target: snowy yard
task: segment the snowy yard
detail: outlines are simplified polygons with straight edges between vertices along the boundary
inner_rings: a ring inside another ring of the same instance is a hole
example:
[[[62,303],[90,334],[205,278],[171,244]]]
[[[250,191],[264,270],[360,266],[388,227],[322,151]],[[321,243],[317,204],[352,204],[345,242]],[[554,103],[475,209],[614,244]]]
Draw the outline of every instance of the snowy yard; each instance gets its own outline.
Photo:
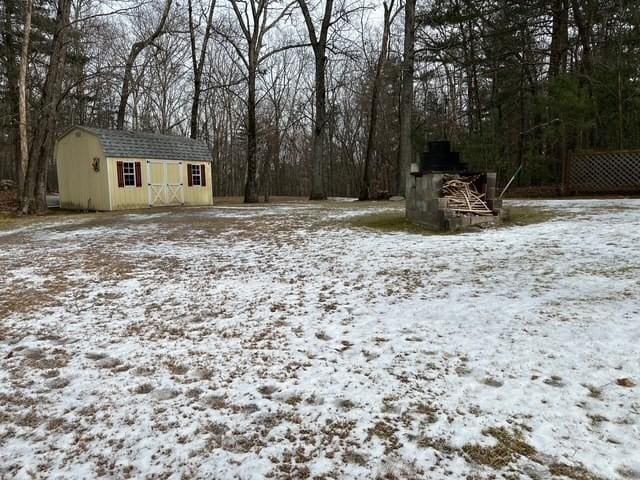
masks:
[[[423,235],[372,230],[352,225],[352,217],[403,208],[393,203],[359,205],[345,202],[195,209],[54,217],[0,227],[0,478],[141,478],[425,478],[640,479],[640,382],[640,200],[520,201],[555,214],[549,222],[456,235]]]

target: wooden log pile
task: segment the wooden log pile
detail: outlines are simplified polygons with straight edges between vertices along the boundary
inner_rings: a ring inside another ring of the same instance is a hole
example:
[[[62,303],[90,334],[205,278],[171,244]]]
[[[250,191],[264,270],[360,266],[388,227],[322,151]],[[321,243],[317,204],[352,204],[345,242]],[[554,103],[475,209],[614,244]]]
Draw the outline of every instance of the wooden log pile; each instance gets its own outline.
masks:
[[[448,199],[448,208],[460,214],[481,215],[488,216],[493,214],[484,199],[485,195],[478,192],[475,182],[479,177],[460,177],[462,178],[445,179],[441,191],[442,196]]]

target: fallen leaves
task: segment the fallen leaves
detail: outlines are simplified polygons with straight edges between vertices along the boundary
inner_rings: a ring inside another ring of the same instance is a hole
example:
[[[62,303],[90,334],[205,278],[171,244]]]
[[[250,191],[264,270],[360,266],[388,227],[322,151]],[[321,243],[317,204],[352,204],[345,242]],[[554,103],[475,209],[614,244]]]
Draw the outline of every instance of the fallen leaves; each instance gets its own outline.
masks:
[[[628,388],[632,388],[636,386],[636,383],[629,378],[624,377],[626,378],[620,378],[616,380],[616,384],[620,386]]]

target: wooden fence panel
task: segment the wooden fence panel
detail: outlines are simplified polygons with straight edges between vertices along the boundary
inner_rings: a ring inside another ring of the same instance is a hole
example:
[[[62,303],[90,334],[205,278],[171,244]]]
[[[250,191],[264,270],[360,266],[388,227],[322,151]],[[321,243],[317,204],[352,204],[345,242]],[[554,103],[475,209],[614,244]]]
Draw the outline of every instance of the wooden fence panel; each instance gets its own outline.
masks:
[[[640,193],[640,150],[635,151],[623,151],[595,152],[575,154],[570,156],[565,167],[564,178],[564,189],[567,194],[585,193]]]

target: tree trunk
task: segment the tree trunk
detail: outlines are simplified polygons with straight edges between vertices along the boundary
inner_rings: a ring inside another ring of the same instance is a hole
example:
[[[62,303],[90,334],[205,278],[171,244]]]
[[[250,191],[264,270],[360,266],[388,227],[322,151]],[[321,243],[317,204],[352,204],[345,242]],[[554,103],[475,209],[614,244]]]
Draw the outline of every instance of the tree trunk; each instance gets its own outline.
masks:
[[[326,60],[324,48],[319,48],[316,53],[315,64],[315,118],[313,131],[312,148],[311,183],[311,187],[310,200],[322,200],[327,198],[324,186],[323,168],[324,160],[324,135],[326,120]]]
[[[71,5],[71,0],[59,0],[56,19],[56,30],[53,36],[51,54],[40,103],[38,120],[35,124],[34,133],[23,193],[20,199],[19,212],[23,214],[36,213],[43,213],[47,211],[46,194],[46,183],[48,162],[51,157],[53,150],[57,117],[57,109],[61,94],[62,83],[66,59],[67,38]]]
[[[521,26],[521,59],[518,100],[519,106],[519,131],[517,145],[517,166],[518,168],[523,164],[524,158],[525,141],[526,119],[525,96],[525,91],[526,63],[527,59],[526,50],[526,26]],[[521,185],[521,181],[522,175],[518,175],[518,185]]]
[[[473,90],[474,86],[474,78],[473,65],[475,61],[472,32],[473,27],[470,21],[468,21],[465,28],[465,23],[461,22],[459,26],[463,59],[463,66],[465,73],[465,81],[467,89],[467,102],[466,106],[467,128],[468,133],[472,134],[476,131],[475,124],[474,108],[475,94]],[[469,28],[468,36],[466,29]]]
[[[256,82],[257,66],[253,46],[250,46],[250,54],[248,74],[248,96],[247,141],[247,175],[244,200],[245,203],[259,203],[257,184],[257,133],[256,110]]]
[[[191,112],[190,129],[190,138],[194,139],[198,139],[199,119],[198,121],[199,110],[199,106],[201,91],[201,78],[197,77],[194,80],[194,89]]]
[[[195,27],[193,23],[192,0],[188,0],[189,28],[191,45],[192,63],[194,74],[194,89],[191,112],[190,123],[190,137],[194,139],[198,138],[199,122],[199,107],[201,92],[203,68],[205,61],[208,42],[212,31],[213,21],[213,16],[216,0],[212,0],[207,18],[207,22],[200,52],[198,59],[196,53]]]
[[[382,74],[387,55],[390,32],[391,14],[391,10],[395,1],[392,0],[390,7],[384,1],[384,23],[381,49],[377,64],[372,88],[369,118],[369,124],[363,171],[363,175],[361,187],[358,200],[365,201],[370,199],[371,179],[371,160],[373,152],[373,144],[377,123],[379,91],[381,87]]]
[[[573,0],[571,1],[580,44],[582,46],[581,71],[585,78],[590,76],[592,69],[592,48],[591,44],[592,28],[592,24],[590,8],[588,1],[584,12],[581,8],[579,0]]]
[[[593,89],[591,80],[592,68],[592,30],[593,26],[591,5],[588,0],[583,2],[585,5],[584,11],[581,9],[580,0],[571,0],[574,18],[578,32],[579,42],[582,47],[582,56],[579,65],[579,70],[580,74],[579,81],[580,85],[586,86],[590,101],[593,103]],[[597,129],[598,121],[593,126],[589,127],[588,134],[588,147],[594,146],[597,135]],[[582,147],[582,130],[579,134],[579,139],[580,147]]]
[[[21,52],[18,83],[18,88],[19,92],[18,96],[19,132],[19,146],[20,154],[18,159],[17,180],[18,190],[17,194],[19,199],[23,196],[29,160],[28,130],[27,117],[27,75],[31,22],[32,4],[32,0],[26,0],[22,50]]]
[[[552,79],[561,73],[565,71],[568,45],[568,13],[569,11],[568,0],[553,0],[552,5],[552,32],[550,48],[548,78]]]
[[[15,38],[14,27],[11,23],[12,17],[16,16],[16,0],[4,0],[4,25],[2,31],[3,46],[6,52],[6,78],[8,95],[6,100],[9,108],[8,114],[9,122],[9,142],[15,146],[14,157],[15,165],[12,169],[15,173],[15,179],[18,180],[19,176],[20,141],[19,140],[19,89],[18,85],[19,71],[19,67],[16,62],[18,55],[18,43]]]
[[[132,78],[132,71],[135,60],[142,49],[137,42],[132,48],[126,61],[123,82],[121,90],[120,100],[117,115],[116,129],[123,130],[125,121],[126,109],[130,92],[130,85]]]
[[[130,84],[132,80],[132,73],[133,67],[138,56],[144,49],[150,45],[160,36],[164,33],[164,28],[171,8],[172,0],[167,0],[159,23],[155,31],[147,38],[133,44],[126,61],[123,82],[121,90],[120,100],[117,115],[117,130],[124,130],[124,125],[128,100],[130,93]]]
[[[322,200],[327,198],[326,189],[324,183],[324,162],[325,132],[327,120],[326,107],[326,69],[327,61],[326,52],[328,33],[331,23],[333,8],[333,0],[326,0],[322,23],[318,36],[306,0],[297,0],[303,13],[315,59],[315,115],[313,127],[311,170],[311,185],[310,200]]]
[[[404,59],[403,57],[401,96],[400,139],[400,162],[397,183],[397,190],[400,195],[404,195],[406,184],[405,179],[413,160],[412,129],[413,91],[414,55],[415,31],[415,12],[416,0],[407,0],[405,6]]]

